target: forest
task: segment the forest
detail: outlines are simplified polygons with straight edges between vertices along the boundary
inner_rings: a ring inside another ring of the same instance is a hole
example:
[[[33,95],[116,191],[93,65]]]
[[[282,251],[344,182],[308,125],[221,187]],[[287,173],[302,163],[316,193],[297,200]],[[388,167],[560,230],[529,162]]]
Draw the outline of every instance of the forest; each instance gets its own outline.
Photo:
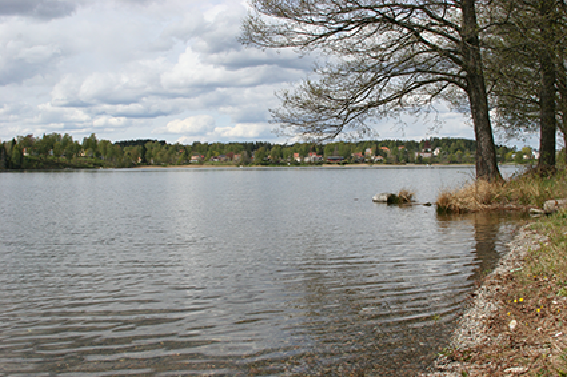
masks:
[[[14,137],[11,141],[0,142],[0,169],[53,169],[76,168],[127,168],[139,166],[175,166],[194,164],[216,166],[232,166],[236,165],[271,166],[373,163],[380,164],[474,164],[476,141],[457,138],[432,138],[420,141],[406,140],[371,140],[352,142],[345,142],[278,144],[263,141],[249,142],[209,143],[196,141],[189,145],[169,144],[162,140],[127,140],[114,143],[108,140],[98,140],[94,133],[79,142],[67,134],[50,133],[37,138],[32,135]],[[518,150],[500,145],[496,147],[498,162],[503,163],[532,163],[537,156],[528,146]]]

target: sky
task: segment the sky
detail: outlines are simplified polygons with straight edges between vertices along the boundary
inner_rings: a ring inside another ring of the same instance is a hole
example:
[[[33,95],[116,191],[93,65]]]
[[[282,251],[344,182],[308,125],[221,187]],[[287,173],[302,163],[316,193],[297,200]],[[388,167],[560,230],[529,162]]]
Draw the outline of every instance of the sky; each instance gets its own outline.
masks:
[[[279,101],[274,94],[311,75],[314,59],[311,55],[302,57],[294,50],[262,50],[243,46],[238,41],[241,23],[248,11],[246,1],[230,0],[0,0],[0,141],[10,140],[15,136],[69,133],[76,141],[95,133],[98,139],[112,140],[149,139],[165,140],[169,143],[267,141],[274,143],[291,142],[273,133],[277,125],[270,123],[269,109],[278,107]],[[452,112],[440,103],[437,116],[442,125],[438,128],[432,119],[404,119],[403,127],[395,120],[379,122],[374,127],[377,134],[373,139],[423,139],[431,137],[458,137],[474,139],[472,126],[468,116]]]

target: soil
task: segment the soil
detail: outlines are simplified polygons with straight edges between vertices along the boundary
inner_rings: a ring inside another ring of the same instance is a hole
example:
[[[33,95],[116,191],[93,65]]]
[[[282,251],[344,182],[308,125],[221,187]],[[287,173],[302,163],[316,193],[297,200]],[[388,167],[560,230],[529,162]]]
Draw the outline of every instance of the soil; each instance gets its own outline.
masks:
[[[549,240],[544,234],[538,233],[525,225],[511,244],[509,253],[503,257],[496,269],[482,281],[481,285],[474,293],[470,305],[461,318],[450,348],[439,355],[432,372],[420,375],[429,377],[456,376],[567,376],[567,297],[557,296],[557,286],[546,276],[532,276],[528,282],[520,280],[515,272],[523,268],[525,255],[532,250],[537,250]]]

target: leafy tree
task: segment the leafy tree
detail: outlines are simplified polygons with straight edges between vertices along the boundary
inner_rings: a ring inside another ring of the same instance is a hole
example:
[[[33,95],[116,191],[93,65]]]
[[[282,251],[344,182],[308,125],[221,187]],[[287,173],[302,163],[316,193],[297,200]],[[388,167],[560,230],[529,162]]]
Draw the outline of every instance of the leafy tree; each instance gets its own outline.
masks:
[[[98,147],[99,150],[102,158],[105,160],[108,159],[109,148],[111,144],[112,143],[108,140],[100,140]]]
[[[23,168],[23,153],[22,149],[19,144],[16,144],[15,140],[12,141],[11,156],[11,168],[18,169]]]
[[[525,162],[524,159],[524,155],[522,151],[517,151],[514,159],[515,163],[519,164],[523,164]]]
[[[488,109],[474,0],[423,2],[400,0],[359,1],[339,0],[307,0],[298,2],[287,0],[251,0],[254,11],[243,23],[242,43],[268,48],[296,47],[306,51],[318,50],[330,54],[329,63],[316,67],[317,81],[305,80],[293,92],[285,91],[281,93],[282,107],[273,111],[274,119],[286,131],[311,139],[329,139],[351,129],[364,133],[371,131],[365,124],[368,117],[385,117],[399,115],[405,112],[419,113],[428,110],[435,99],[454,99],[458,92],[465,93],[469,103],[478,146],[476,154],[476,172],[478,179],[500,179]]]
[[[270,151],[270,155],[271,155],[273,161],[276,161],[281,159],[282,157],[282,149],[280,145],[274,145]]]
[[[92,157],[97,150],[97,141],[95,133],[93,133],[87,138],[86,136],[83,140],[83,148],[85,151],[90,150],[91,154]]]
[[[566,18],[566,2],[557,0],[534,0],[530,1],[508,0],[497,0],[492,2],[484,17],[491,20],[485,41],[487,46],[485,59],[488,63],[487,78],[492,96],[492,105],[496,110],[495,124],[505,130],[510,135],[515,136],[524,132],[540,131],[540,167],[547,168],[555,165],[556,132],[558,124],[561,128],[561,83],[565,81],[565,47],[562,41],[567,37]]]
[[[255,160],[257,163],[261,163],[263,162],[265,157],[266,157],[265,149],[266,148],[262,147],[258,149],[257,149],[255,153]]]
[[[60,158],[63,150],[60,141],[56,141],[53,147],[53,154],[55,157],[58,162]]]

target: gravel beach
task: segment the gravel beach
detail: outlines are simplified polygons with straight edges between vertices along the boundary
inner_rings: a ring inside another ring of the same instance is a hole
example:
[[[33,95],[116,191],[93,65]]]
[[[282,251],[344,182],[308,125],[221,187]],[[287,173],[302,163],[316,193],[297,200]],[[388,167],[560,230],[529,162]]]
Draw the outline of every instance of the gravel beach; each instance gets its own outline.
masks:
[[[470,305],[460,319],[449,350],[440,355],[435,362],[433,372],[421,375],[422,377],[503,376],[517,376],[526,375],[533,370],[530,366],[531,357],[558,357],[567,347],[566,336],[555,328],[544,329],[537,316],[533,323],[518,322],[502,315],[504,303],[503,297],[511,281],[510,276],[515,271],[522,268],[525,255],[531,250],[537,250],[548,241],[548,237],[533,230],[527,225],[519,229],[517,236],[510,244],[509,252],[502,257],[494,271],[483,279],[482,284],[474,293]],[[535,329],[541,333],[544,342],[531,342],[520,332],[522,328]],[[554,309],[558,312],[567,306],[566,296],[553,301]],[[479,358],[479,350],[495,350],[483,352]],[[494,357],[486,356],[492,352]],[[524,360],[523,355],[529,355]]]

